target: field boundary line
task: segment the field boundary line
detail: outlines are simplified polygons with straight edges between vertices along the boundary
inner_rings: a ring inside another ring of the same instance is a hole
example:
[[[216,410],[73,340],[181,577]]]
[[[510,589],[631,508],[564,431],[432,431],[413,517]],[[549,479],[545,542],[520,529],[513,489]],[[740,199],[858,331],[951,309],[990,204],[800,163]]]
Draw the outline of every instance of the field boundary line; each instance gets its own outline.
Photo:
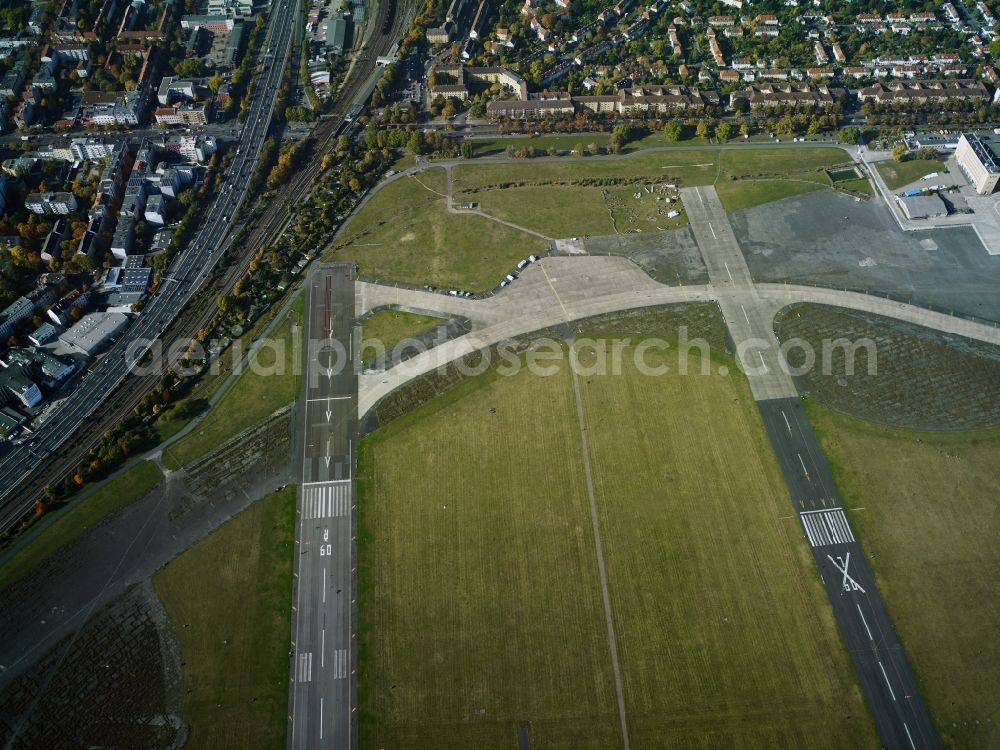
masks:
[[[584,413],[577,375],[572,365],[569,369],[572,375],[578,420],[579,424],[584,471],[592,524],[607,631],[608,641],[614,676],[617,701],[623,740],[624,750],[630,750],[630,744],[627,725],[623,692],[623,685],[617,649],[617,642],[611,612],[611,606],[594,490],[586,434]],[[574,344],[570,342],[571,349]]]

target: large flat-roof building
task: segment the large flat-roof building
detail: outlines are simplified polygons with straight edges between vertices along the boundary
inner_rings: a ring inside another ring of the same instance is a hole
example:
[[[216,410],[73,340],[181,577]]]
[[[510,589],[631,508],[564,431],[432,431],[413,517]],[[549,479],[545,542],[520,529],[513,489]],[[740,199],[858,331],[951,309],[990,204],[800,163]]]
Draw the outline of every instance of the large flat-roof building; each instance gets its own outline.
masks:
[[[896,198],[905,216],[912,220],[942,217],[948,214],[947,208],[941,198],[937,194],[908,197],[900,197]]]
[[[59,337],[60,341],[68,346],[77,350],[88,356],[92,356],[100,350],[105,344],[110,339],[125,327],[128,322],[128,316],[123,313],[113,312],[103,312],[86,315],[77,323]]]
[[[986,195],[994,192],[1000,179],[1000,139],[993,139],[986,136],[980,136],[974,133],[964,133],[960,135],[955,155],[957,163],[973,185],[979,194]]]

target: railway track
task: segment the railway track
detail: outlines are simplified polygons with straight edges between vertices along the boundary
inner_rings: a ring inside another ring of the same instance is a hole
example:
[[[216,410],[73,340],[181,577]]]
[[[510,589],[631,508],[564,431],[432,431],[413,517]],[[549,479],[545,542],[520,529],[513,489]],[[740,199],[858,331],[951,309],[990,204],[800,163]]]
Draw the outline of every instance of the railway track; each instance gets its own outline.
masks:
[[[283,231],[290,218],[289,207],[306,197],[319,170],[319,160],[313,160],[295,176],[291,183],[281,189],[281,200],[272,200],[254,220],[252,228],[233,262],[224,272],[218,284],[206,285],[161,337],[164,352],[178,341],[190,341],[200,329],[209,326],[217,311],[217,294],[229,292],[245,274],[260,248]],[[21,483],[17,491],[27,511],[17,521],[30,517],[35,502],[43,499],[45,486],[59,483],[71,475],[91,450],[98,446],[104,434],[118,425],[136,406],[145,394],[158,385],[164,372],[127,378],[82,425],[44,467],[37,470]],[[388,52],[394,39],[401,36],[407,21],[397,13],[390,24],[382,23],[362,48],[363,54],[350,69],[330,117],[321,121],[313,131],[318,151],[326,150],[347,124],[345,118],[359,92],[375,68],[374,58]],[[293,76],[298,74],[294,55],[292,61]]]

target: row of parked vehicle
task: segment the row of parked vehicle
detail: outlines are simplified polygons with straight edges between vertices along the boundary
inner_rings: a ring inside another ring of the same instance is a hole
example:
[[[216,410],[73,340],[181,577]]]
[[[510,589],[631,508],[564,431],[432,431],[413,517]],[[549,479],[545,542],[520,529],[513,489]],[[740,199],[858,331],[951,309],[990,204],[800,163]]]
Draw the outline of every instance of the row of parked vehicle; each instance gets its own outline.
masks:
[[[504,279],[500,283],[500,288],[504,288],[514,281],[518,277],[518,273],[528,266],[530,264],[536,262],[540,259],[538,256],[532,254],[518,263],[515,270],[507,274]]]
[[[527,266],[540,260],[539,256],[532,254],[518,263],[515,269],[506,275],[499,285],[499,288],[504,288],[518,278],[519,272],[523,271]],[[472,292],[463,290],[452,289],[447,291],[448,296],[470,298],[474,296]],[[424,285],[424,289],[429,292],[434,292],[443,291],[432,285]]]

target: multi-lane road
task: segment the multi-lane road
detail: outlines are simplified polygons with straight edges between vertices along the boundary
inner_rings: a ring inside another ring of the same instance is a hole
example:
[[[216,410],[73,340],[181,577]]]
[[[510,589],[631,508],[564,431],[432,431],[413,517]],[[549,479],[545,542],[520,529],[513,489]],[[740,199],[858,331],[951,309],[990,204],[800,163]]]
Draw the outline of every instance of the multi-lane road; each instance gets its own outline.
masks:
[[[355,374],[354,299],[353,265],[344,264],[315,266],[306,284],[306,324],[298,434],[302,482],[299,490],[295,588],[292,627],[293,647],[290,680],[290,747],[294,750],[324,747],[349,749],[356,744],[353,632],[353,552],[355,491],[354,462],[354,440],[357,418],[357,379]]]
[[[164,330],[187,305],[225,250],[230,231],[230,221],[246,197],[248,182],[268,130],[280,81],[288,54],[295,19],[299,11],[299,1],[273,3],[263,53],[266,68],[255,85],[239,146],[215,200],[208,209],[203,225],[187,248],[178,255],[138,320],[128,328],[113,347],[76,386],[69,397],[40,428],[31,443],[15,447],[0,463],[0,531],[11,528],[32,508],[35,498],[29,493],[18,493],[21,484],[66,441],[128,375],[137,358],[151,347]]]

